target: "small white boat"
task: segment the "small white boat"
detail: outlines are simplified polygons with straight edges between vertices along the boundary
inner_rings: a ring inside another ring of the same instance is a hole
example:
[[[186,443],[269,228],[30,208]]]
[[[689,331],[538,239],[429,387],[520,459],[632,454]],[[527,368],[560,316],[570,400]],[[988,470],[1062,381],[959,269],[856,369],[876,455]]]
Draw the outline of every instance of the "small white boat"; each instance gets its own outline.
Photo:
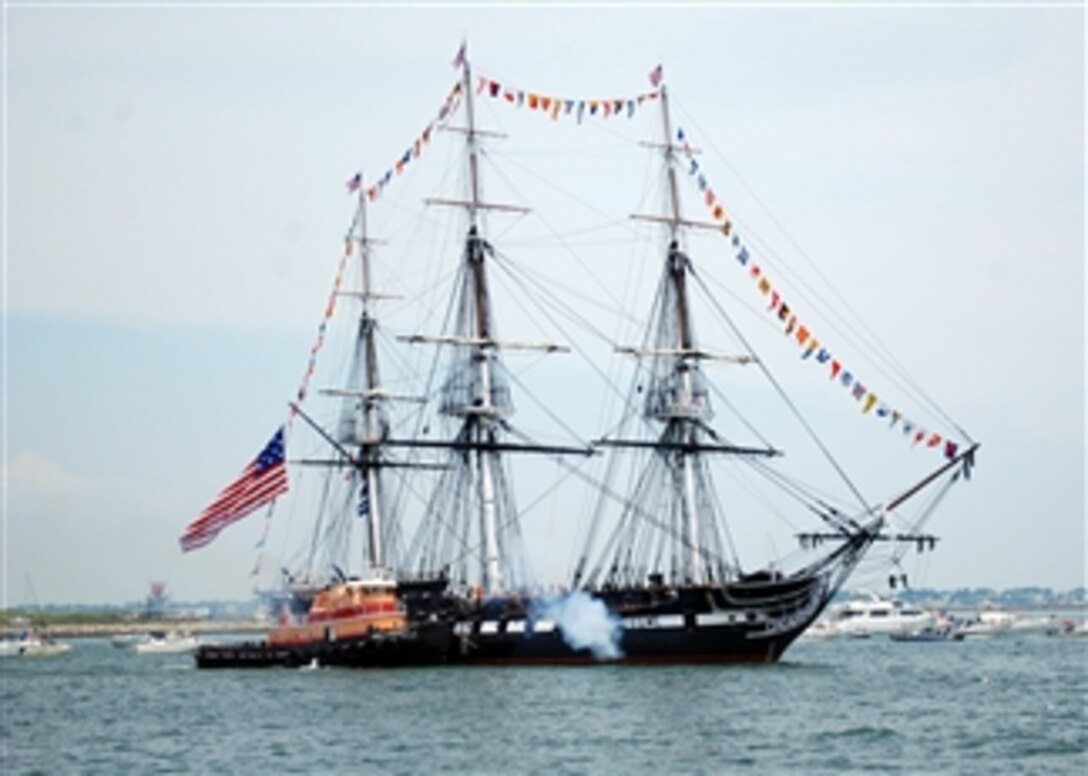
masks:
[[[128,649],[133,647],[143,639],[147,638],[138,634],[126,633],[128,634],[116,634],[110,638],[111,645],[120,649]]]
[[[966,621],[957,622],[956,631],[969,638],[992,637],[1003,634],[1011,629],[1015,617],[1007,612],[993,611],[982,611],[977,617]]]
[[[888,635],[893,641],[904,642],[927,642],[950,641],[962,641],[964,637],[960,631],[948,625],[940,625],[936,626],[929,626],[916,630],[895,632]]]
[[[35,639],[26,644],[22,649],[21,654],[25,657],[50,657],[62,655],[68,653],[72,648],[70,644],[53,641],[51,638]]]
[[[68,652],[72,649],[70,644],[55,641],[50,637],[35,630],[20,632],[13,637],[5,638],[0,649],[0,656],[45,657],[59,656]]]
[[[1017,616],[1013,621],[1011,625],[1010,631],[1018,634],[1045,633],[1055,626],[1057,619],[1052,615],[1047,617],[1039,616],[1032,617],[1026,616]]]
[[[1047,635],[1058,637],[1081,637],[1088,636],[1088,621],[1077,623],[1071,619],[1062,619],[1047,630]]]
[[[135,651],[140,654],[154,654],[185,653],[195,651],[198,645],[198,641],[194,635],[180,633],[176,631],[169,632],[152,632],[145,640],[135,644]]]
[[[819,620],[814,622],[802,633],[802,637],[806,638],[821,639],[831,639],[839,637],[839,633],[835,627],[830,621],[824,620]]]

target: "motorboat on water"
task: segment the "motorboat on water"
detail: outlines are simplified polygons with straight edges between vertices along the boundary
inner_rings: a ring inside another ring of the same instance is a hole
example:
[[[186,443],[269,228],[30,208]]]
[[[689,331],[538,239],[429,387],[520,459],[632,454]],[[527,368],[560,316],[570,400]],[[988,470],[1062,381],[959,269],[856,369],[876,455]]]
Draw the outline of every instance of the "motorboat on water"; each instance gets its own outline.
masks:
[[[839,634],[834,625],[829,620],[821,619],[815,622],[806,629],[802,634],[802,638],[813,639],[830,639],[837,638]]]
[[[1049,616],[1019,616],[1012,622],[1010,632],[1018,634],[1042,634],[1046,633],[1055,626],[1057,619],[1053,614]]]
[[[942,625],[927,626],[917,630],[907,630],[890,633],[890,638],[895,641],[908,642],[963,641],[964,634],[951,625],[944,624]]]
[[[872,593],[834,606],[831,611],[830,624],[839,635],[850,637],[863,637],[881,634],[906,633],[919,632],[926,628],[934,628],[936,624],[935,615],[923,609],[895,599],[889,599]]]
[[[0,657],[6,657],[13,656],[18,654],[18,639],[12,635],[5,635],[3,639],[0,642]]]
[[[1015,618],[1011,613],[991,610],[983,610],[977,617],[964,621],[957,622],[955,629],[965,637],[974,638],[987,638],[997,636],[1006,633],[1012,628]]]
[[[993,626],[999,633],[1007,630],[1010,634],[1025,635],[1034,633],[1043,634],[1054,628],[1058,624],[1058,619],[1054,614],[1046,615],[1034,615],[1021,612],[1004,610],[985,606],[979,615],[980,622]]]
[[[189,653],[195,651],[198,646],[197,638],[191,634],[174,631],[164,632],[157,631],[149,634],[146,639],[135,644],[134,649],[139,654]]]
[[[1063,637],[1081,637],[1088,636],[1088,621],[1083,621],[1079,623],[1071,619],[1065,618],[1055,623],[1046,631],[1048,636]]]
[[[5,638],[0,646],[0,656],[46,657],[57,656],[67,653],[72,649],[70,644],[56,641],[49,636],[36,630],[16,632],[13,637]]]
[[[116,634],[110,637],[110,642],[113,647],[120,649],[131,649],[138,643],[147,638],[146,634],[130,633]]]

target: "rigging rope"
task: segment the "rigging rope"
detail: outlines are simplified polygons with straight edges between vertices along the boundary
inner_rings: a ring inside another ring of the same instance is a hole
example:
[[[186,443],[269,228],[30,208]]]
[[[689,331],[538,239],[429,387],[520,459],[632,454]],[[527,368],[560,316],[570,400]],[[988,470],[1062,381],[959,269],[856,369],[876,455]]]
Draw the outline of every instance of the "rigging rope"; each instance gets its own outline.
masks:
[[[780,384],[773,375],[756,355],[752,347],[736,325],[709,291],[701,277],[692,267],[690,273],[746,350],[747,353],[755,359],[755,363],[793,414],[798,421],[857,499],[863,510],[868,510],[868,502],[863,496],[830,451],[823,443]]]
[[[974,441],[921,387],[909,374],[906,369],[878,339],[873,331],[821,271],[819,266],[765,204],[752,187],[711,139],[712,135],[704,131],[689,113],[680,106],[689,121],[706,140],[706,144],[725,165],[757,205],[824,283],[838,301],[837,305],[829,305],[821,299],[819,293],[788,269],[789,262],[782,263],[801,285],[808,287],[816,301],[830,311],[833,317],[839,317],[838,310],[843,308],[852,316],[853,321],[842,319],[845,325],[852,331],[860,330],[868,340],[862,343],[871,350],[878,360],[882,359],[931,410],[945,421],[970,443]],[[763,251],[774,256],[773,252],[765,247]]]

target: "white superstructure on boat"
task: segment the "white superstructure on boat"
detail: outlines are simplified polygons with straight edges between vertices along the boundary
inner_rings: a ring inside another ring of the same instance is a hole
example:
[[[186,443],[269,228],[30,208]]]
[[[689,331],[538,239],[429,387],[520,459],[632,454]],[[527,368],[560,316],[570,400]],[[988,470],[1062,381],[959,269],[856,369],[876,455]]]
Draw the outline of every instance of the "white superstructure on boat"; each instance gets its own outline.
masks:
[[[896,600],[870,595],[833,606],[829,622],[839,635],[858,636],[904,632],[914,632],[936,625],[933,614],[919,607]]]

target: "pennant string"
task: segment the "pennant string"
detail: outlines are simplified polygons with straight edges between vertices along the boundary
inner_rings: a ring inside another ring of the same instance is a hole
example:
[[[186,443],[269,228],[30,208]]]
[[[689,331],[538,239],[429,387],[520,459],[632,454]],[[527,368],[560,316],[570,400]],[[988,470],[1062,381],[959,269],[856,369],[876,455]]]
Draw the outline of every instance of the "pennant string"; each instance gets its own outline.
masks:
[[[891,415],[890,427],[894,427],[902,417],[904,434],[914,431],[913,444],[925,441],[927,447],[939,448],[945,440],[944,451],[949,458],[953,457],[958,444],[920,428],[886,405],[820,343],[811,328],[803,323],[757,264],[751,263],[749,273],[761,294],[771,299],[767,309],[783,323],[785,332],[802,350],[801,359],[807,359],[815,353],[812,363],[824,365],[830,361],[830,376],[833,380],[841,374],[840,383],[862,407],[861,414],[868,414],[880,402],[878,410],[871,416],[883,419]],[[477,75],[476,94],[499,100],[519,109],[526,105],[530,110],[539,111],[554,121],[573,114],[579,124],[587,114],[604,119],[624,115],[630,118],[646,101],[658,99],[661,76],[659,66],[650,75],[655,91],[643,93],[631,98],[581,99],[558,97],[537,91],[528,91],[483,75]],[[730,239],[737,262],[743,267],[749,267],[751,256],[739,234],[735,234],[729,213],[715,192],[694,154],[690,137],[683,128],[677,128],[676,138],[689,162],[688,171],[713,219],[720,224],[722,234]],[[410,162],[418,159],[427,146],[435,126],[446,121],[458,106],[463,90],[459,80],[451,87],[437,115],[377,181],[364,191],[370,201],[376,200],[396,175],[401,175]],[[325,327],[334,310],[336,291],[340,286],[347,259],[353,249],[349,231],[345,251],[308,365],[296,397],[299,404],[304,400],[315,367],[317,354],[323,344]],[[361,172],[348,181],[348,191],[357,191],[361,184]],[[289,426],[297,410],[292,409],[288,421]]]
[[[715,222],[721,224],[722,234],[729,238],[737,263],[743,267],[750,267],[748,274],[755,281],[759,293],[769,299],[765,309],[784,323],[784,331],[802,349],[801,358],[806,360],[815,353],[816,357],[811,363],[828,366],[830,379],[836,380],[861,407],[862,414],[869,414],[876,407],[876,411],[871,416],[884,420],[890,417],[889,428],[894,427],[902,420],[902,433],[915,446],[923,442],[926,447],[942,450],[948,459],[953,459],[959,446],[956,442],[926,430],[883,401],[823,345],[819,341],[811,327],[802,323],[759,265],[751,262],[751,255],[740,235],[734,232],[732,223],[727,211],[715,194],[704,171],[694,156],[689,134],[679,127],[675,136],[688,160],[688,173],[697,189],[703,194],[703,200]]]
[[[517,108],[525,106],[534,111],[538,111],[556,122],[562,116],[575,116],[577,122],[581,123],[588,107],[588,115],[605,119],[625,115],[629,118],[633,117],[636,110],[642,106],[645,101],[658,99],[660,90],[643,93],[634,97],[615,99],[578,99],[554,96],[540,91],[532,91],[518,88],[508,83],[504,83],[485,75],[479,75],[477,83],[477,94],[499,100]]]
[[[317,356],[323,345],[328,324],[335,311],[337,294],[342,285],[348,258],[353,254],[353,241],[350,228],[348,235],[345,239],[345,247],[340,260],[335,280],[327,301],[322,319],[318,327],[317,336],[310,350],[308,362],[287,419],[287,427],[290,428],[294,418],[298,411],[295,405],[301,405],[306,398],[310,380],[316,368]],[[352,229],[356,220],[352,220]]]
[[[462,92],[462,85],[459,80],[450,89],[435,118],[428,123],[422,132],[407,145],[406,150],[397,157],[390,168],[379,177],[376,182],[365,190],[368,200],[372,202],[378,198],[396,175],[402,175],[408,163],[418,160],[429,144],[435,127],[443,124],[457,110]],[[359,188],[359,174],[348,181],[349,193]]]

